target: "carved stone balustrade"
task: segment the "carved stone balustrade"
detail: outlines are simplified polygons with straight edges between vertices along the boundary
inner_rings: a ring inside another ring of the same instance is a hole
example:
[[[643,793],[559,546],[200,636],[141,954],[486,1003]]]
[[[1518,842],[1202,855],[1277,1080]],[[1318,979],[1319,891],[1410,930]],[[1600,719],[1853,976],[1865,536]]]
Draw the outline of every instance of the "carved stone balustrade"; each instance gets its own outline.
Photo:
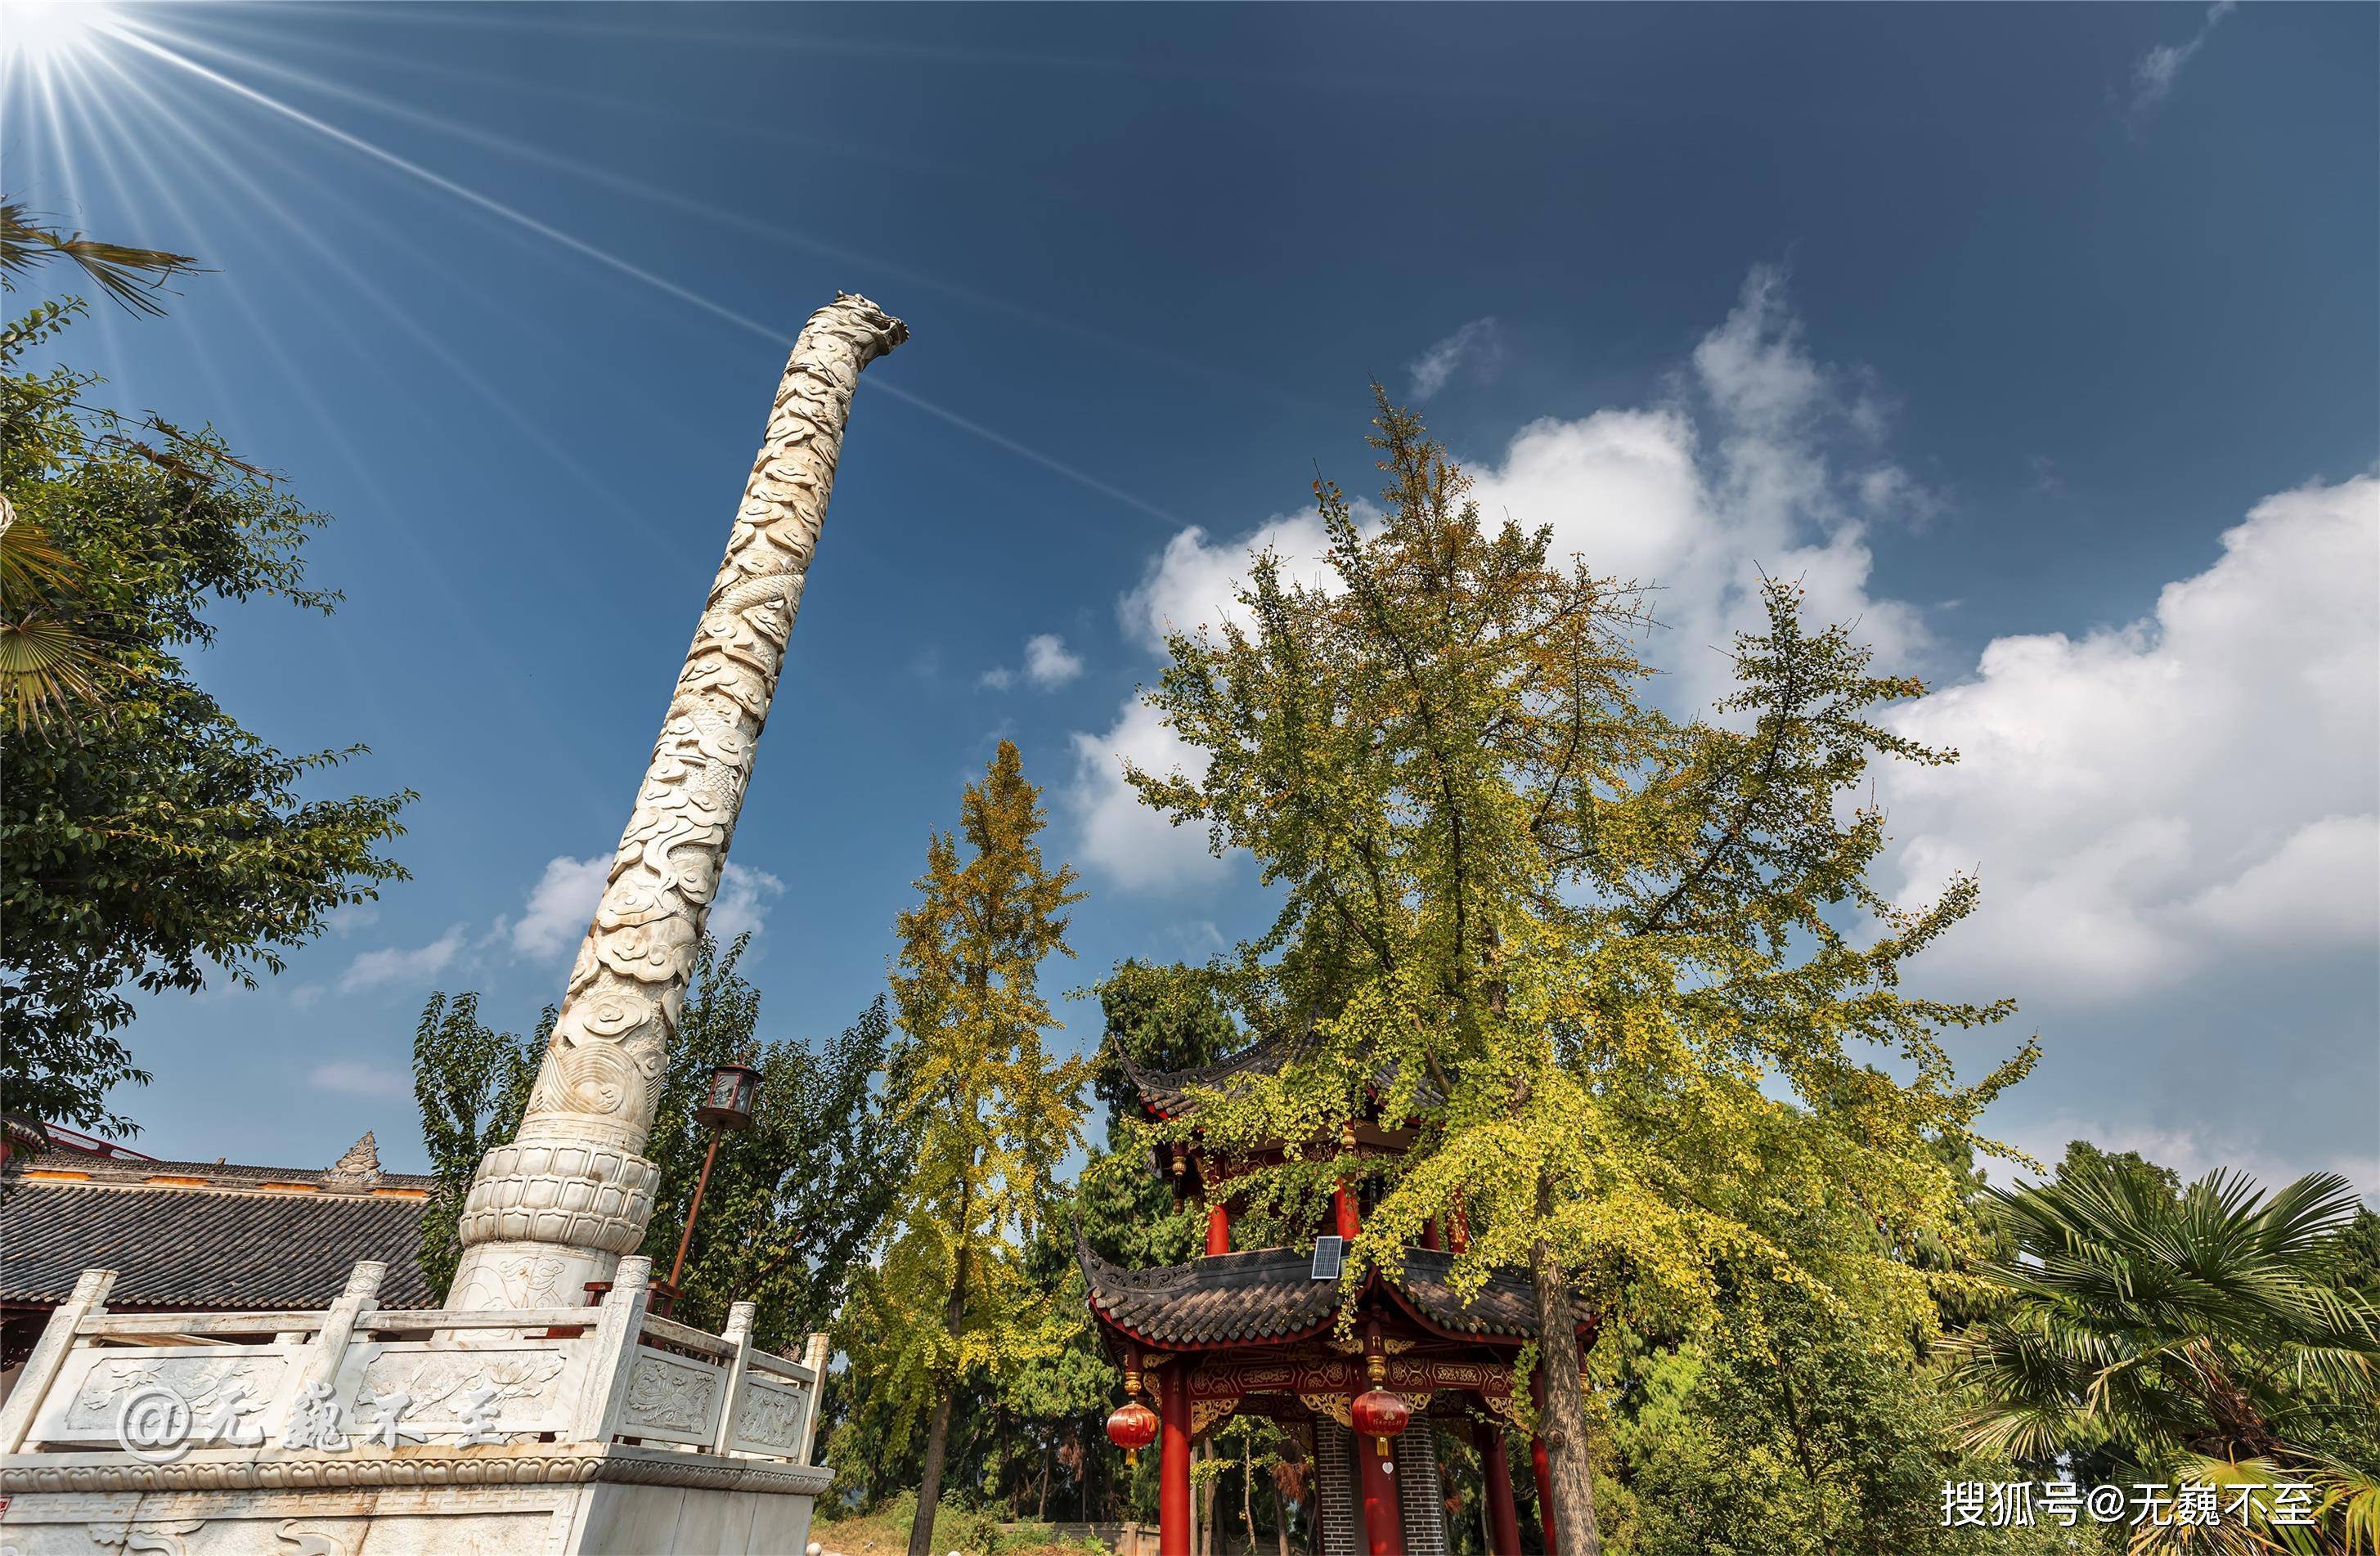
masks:
[[[830,1484],[830,1471],[808,1464],[826,1345],[815,1336],[802,1364],[752,1349],[750,1304],[736,1304],[724,1334],[710,1334],[649,1312],[649,1261],[626,1257],[599,1308],[475,1310],[379,1309],[380,1264],[358,1264],[342,1298],[323,1312],[111,1314],[104,1306],[114,1273],[91,1270],[55,1314],[0,1414],[0,1549],[19,1556],[145,1551],[190,1556],[379,1556],[479,1552],[779,1551],[804,1548],[813,1499]]]

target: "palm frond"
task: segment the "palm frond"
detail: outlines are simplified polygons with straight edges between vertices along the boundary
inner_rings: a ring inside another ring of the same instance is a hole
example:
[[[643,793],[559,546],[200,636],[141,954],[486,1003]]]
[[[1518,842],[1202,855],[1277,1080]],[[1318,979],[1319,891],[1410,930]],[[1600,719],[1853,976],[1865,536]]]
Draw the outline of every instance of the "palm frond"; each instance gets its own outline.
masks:
[[[2325,1276],[2323,1249],[2358,1213],[2353,1189],[2337,1175],[2310,1175],[2267,1196],[2245,1175],[2217,1170],[2175,1194],[2132,1174],[2073,1172],[2044,1185],[1990,1191],[1990,1207],[2010,1236],[2010,1251],[1988,1274],[2013,1299],[1998,1315],[1950,1345],[1953,1380],[1979,1402],[1967,1426],[1970,1441],[2035,1458],[2110,1443],[2151,1461],[2193,1445],[2200,1451],[2265,1453],[2373,1404],[2380,1391],[2380,1319],[2368,1297],[2338,1287]]]
[[[18,731],[46,730],[50,718],[78,705],[95,706],[100,698],[94,672],[102,658],[96,645],[67,623],[37,612],[11,621],[0,621],[0,702],[11,708]]]
[[[14,284],[8,280],[55,259],[64,259],[79,267],[127,310],[156,316],[165,311],[159,296],[169,290],[164,283],[174,276],[206,270],[191,256],[88,238],[79,232],[62,233],[16,200],[0,200],[0,283]]]
[[[19,516],[6,497],[0,494],[0,703],[11,711],[18,732],[46,730],[50,718],[79,704],[94,707],[100,703],[96,674],[103,659],[100,643],[58,612],[59,602],[73,600],[79,590],[79,569],[41,526]]]
[[[5,494],[0,494],[0,610],[13,614],[29,607],[50,591],[72,588],[77,571],[70,558],[56,546],[43,526],[19,517]]]

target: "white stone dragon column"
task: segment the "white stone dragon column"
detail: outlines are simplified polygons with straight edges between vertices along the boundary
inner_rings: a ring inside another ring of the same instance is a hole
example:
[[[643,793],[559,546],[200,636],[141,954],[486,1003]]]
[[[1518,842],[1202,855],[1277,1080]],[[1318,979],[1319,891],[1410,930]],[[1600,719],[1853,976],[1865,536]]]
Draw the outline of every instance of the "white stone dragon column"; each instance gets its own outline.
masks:
[[[480,1165],[459,1222],[464,1252],[446,1305],[462,1310],[579,1305],[584,1283],[610,1279],[618,1258],[640,1246],[651,1212],[659,1170],[639,1153],[654,1121],[659,1087],[709,907],[718,885],[830,495],[844,424],[862,368],[905,340],[906,327],[863,296],[844,295],[810,318],[793,349],[727,545],[595,916],[574,965],[560,1015],[516,1140],[490,1152]]]

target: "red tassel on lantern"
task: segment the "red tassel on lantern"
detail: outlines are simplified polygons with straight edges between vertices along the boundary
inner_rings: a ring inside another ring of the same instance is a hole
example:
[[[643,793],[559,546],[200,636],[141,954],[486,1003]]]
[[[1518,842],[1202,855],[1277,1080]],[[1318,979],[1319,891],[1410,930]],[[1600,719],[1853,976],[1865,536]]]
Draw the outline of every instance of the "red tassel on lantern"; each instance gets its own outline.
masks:
[[[1403,1431],[1410,1423],[1412,1412],[1409,1405],[1399,1394],[1375,1387],[1354,1400],[1351,1408],[1352,1422],[1355,1430],[1375,1439],[1378,1451],[1383,1457],[1389,1454],[1388,1439]]]
[[[1156,1413],[1144,1404],[1131,1400],[1111,1414],[1107,1422],[1107,1433],[1112,1442],[1127,1451],[1127,1465],[1136,1465],[1137,1451],[1154,1441],[1160,1430],[1160,1420]]]

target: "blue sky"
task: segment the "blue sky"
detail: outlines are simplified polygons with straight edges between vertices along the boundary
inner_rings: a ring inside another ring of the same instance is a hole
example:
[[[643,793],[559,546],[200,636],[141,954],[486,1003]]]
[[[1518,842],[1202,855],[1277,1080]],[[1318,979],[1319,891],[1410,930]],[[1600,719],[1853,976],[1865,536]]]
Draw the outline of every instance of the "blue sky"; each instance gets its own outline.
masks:
[[[253,728],[289,749],[370,742],[347,784],[422,791],[397,852],[415,874],[258,990],[145,1001],[129,1041],[157,1083],[120,1101],[159,1154],[310,1164],[374,1128],[392,1165],[421,1160],[404,1070],[412,1022],[430,990],[476,988],[516,1028],[554,996],[630,800],[793,332],[836,287],[868,292],[915,331],[861,389],[824,539],[735,846],[730,916],[752,926],[770,1033],[808,1037],[847,1021],[883,983],[892,919],[965,782],[1006,734],[1050,795],[1050,847],[1085,870],[1066,987],[1129,955],[1200,957],[1262,922],[1251,871],[1134,812],[1114,778],[1118,753],[1170,760],[1169,738],[1131,698],[1154,673],[1156,624],[1210,617],[1255,537],[1306,551],[1314,467],[1366,490],[1367,379],[1420,402],[1499,506],[1657,593],[1668,699],[1706,697],[1755,566],[1792,573],[1938,689],[1900,718],[1969,756],[1951,776],[1888,774],[1895,893],[1980,868],[1984,910],[1918,976],[1944,994],[2015,995],[2018,1023],[1960,1047],[1976,1071],[2034,1031],[2048,1058],[1989,1121],[2039,1152],[2080,1133],[2192,1168],[2341,1169],[2379,1192],[2380,775],[2380,9],[2145,5],[2099,7],[1094,8],[127,6],[69,15],[73,48],[11,61],[0,183],[75,226],[205,258],[164,321],[103,313],[69,344],[129,404],[216,424],[337,520],[310,549],[316,579],[349,597],[329,621],[274,608],[236,610],[202,675]],[[1096,1037],[1096,1007],[1072,1003],[1068,1042]]]

